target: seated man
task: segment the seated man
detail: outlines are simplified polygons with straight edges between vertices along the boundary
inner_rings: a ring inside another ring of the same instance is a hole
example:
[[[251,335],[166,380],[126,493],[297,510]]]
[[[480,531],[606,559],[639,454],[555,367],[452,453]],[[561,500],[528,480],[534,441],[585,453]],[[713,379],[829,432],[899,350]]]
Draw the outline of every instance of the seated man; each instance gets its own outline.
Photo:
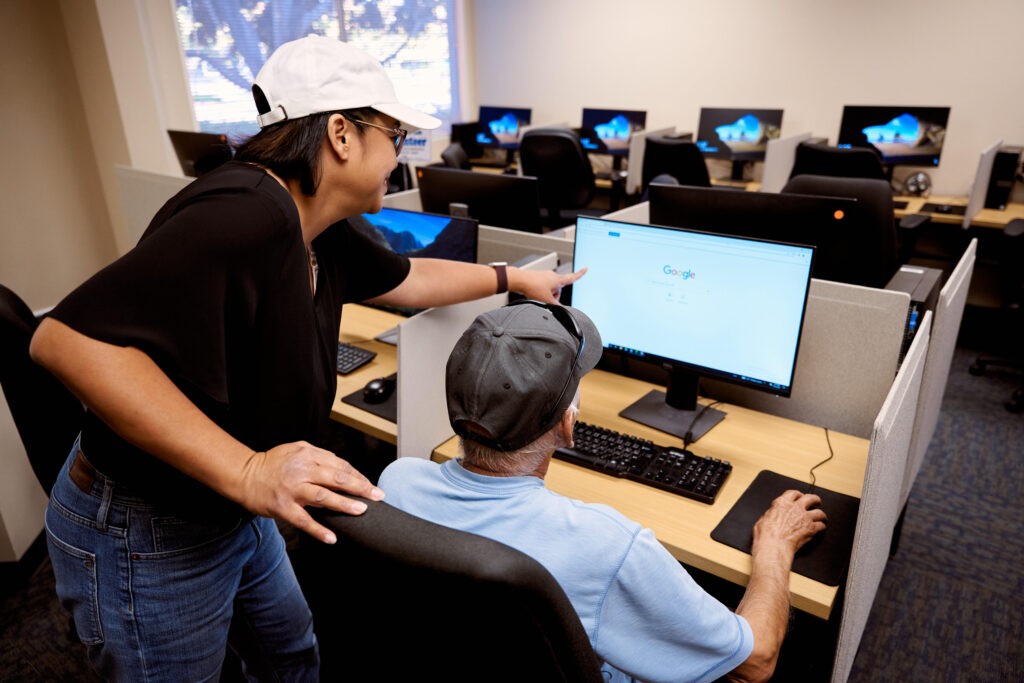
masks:
[[[400,459],[388,466],[379,480],[388,503],[427,520],[494,539],[530,555],[548,569],[568,595],[599,657],[614,680],[709,681],[727,675],[738,680],[765,680],[771,676],[788,621],[789,573],[795,552],[824,526],[825,513],[811,507],[821,502],[817,496],[790,491],[779,497],[754,527],[751,579],[735,614],[700,588],[650,531],[605,505],[582,503],[546,490],[544,480],[554,449],[571,444],[578,407],[580,378],[597,364],[603,350],[600,336],[588,317],[575,309],[525,300],[479,316],[455,345],[446,368],[446,393],[450,420],[461,441],[462,458],[441,464],[415,458]]]

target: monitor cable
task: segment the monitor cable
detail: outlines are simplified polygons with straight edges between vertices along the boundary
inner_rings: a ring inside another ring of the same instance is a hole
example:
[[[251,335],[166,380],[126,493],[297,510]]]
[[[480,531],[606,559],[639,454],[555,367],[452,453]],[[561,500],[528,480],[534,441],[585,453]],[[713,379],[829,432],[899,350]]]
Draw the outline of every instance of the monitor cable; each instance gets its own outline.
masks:
[[[693,437],[692,431],[694,427],[707,410],[721,403],[721,401],[713,401],[705,405],[697,412],[690,424],[683,438],[684,443],[683,450],[688,450],[689,445],[696,441]]]
[[[825,464],[834,458],[834,451],[831,445],[828,428],[824,428],[825,435],[830,455],[825,459],[813,466],[810,470],[810,475],[812,480],[806,493],[812,493],[816,484],[816,479],[815,470],[819,467]]]

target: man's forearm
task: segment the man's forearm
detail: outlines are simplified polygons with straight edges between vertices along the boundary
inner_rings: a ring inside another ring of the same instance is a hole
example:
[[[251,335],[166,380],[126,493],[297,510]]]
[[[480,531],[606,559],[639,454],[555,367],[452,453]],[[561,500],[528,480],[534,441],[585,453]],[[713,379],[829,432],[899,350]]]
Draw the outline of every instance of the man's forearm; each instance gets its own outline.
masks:
[[[744,617],[750,625],[754,638],[754,651],[748,661],[734,672],[737,680],[761,680],[770,677],[774,669],[780,647],[787,631],[789,616],[789,577],[794,553],[788,551],[780,544],[765,543],[755,547],[752,553],[752,567],[750,580],[743,598],[735,612]]]

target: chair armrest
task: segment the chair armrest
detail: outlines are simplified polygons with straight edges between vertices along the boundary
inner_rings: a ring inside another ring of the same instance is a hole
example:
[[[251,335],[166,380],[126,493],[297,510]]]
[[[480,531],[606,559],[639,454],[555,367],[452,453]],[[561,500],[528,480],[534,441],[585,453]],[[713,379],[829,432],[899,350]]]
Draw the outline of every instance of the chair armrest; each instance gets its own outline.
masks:
[[[930,220],[930,216],[926,214],[911,214],[901,218],[899,222],[899,228],[903,230],[909,230],[916,229]]]

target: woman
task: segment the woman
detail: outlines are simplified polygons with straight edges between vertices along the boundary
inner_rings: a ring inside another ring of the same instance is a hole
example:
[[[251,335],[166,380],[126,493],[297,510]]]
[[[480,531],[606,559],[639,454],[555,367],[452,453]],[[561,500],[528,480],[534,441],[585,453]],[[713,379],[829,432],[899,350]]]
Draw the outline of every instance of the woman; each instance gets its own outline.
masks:
[[[317,679],[318,653],[310,616],[272,518],[282,519],[330,544],[337,540],[303,509],[307,504],[359,515],[366,507],[341,493],[379,499],[384,495],[344,461],[315,445],[328,418],[336,386],[334,358],[343,302],[363,300],[412,307],[442,305],[486,296],[507,286],[532,298],[553,300],[555,291],[579,277],[402,257],[374,244],[338,221],[360,213],[378,211],[407,128],[434,128],[440,121],[398,103],[384,69],[368,55],[339,41],[311,36],[280,46],[260,72],[253,87],[262,131],[239,148],[235,160],[191,184],[161,208],[136,248],[89,280],[57,306],[32,339],[31,356],[59,377],[90,408],[86,423],[55,486],[45,520],[60,599],[69,608],[95,668],[106,678],[203,681],[217,676],[229,638],[252,678]]]

